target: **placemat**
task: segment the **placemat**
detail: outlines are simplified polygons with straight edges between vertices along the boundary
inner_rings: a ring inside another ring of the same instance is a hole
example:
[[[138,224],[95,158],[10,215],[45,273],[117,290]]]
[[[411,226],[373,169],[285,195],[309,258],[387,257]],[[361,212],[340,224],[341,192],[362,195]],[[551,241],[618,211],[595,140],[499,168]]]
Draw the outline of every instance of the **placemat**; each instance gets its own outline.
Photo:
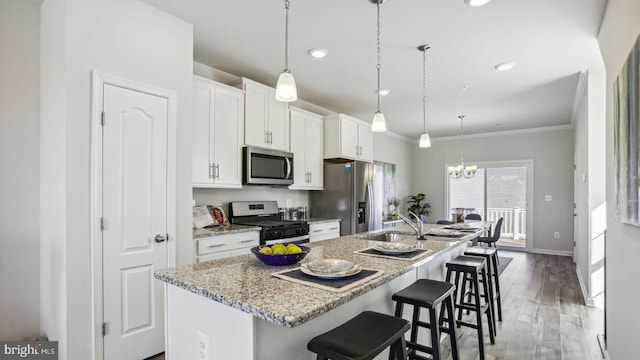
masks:
[[[414,251],[409,253],[393,254],[388,254],[382,253],[376,250],[372,247],[365,249],[354,251],[355,254],[370,256],[386,258],[395,259],[399,260],[412,261],[427,255],[433,252],[433,250],[421,249],[417,249]]]
[[[381,271],[368,269],[363,269],[357,274],[347,277],[336,279],[324,279],[311,276],[304,273],[298,268],[273,273],[270,275],[285,280],[301,284],[326,290],[334,292],[344,292],[367,282],[382,275],[385,272]]]
[[[427,233],[426,235],[435,237],[450,238],[461,238],[466,236],[469,234],[441,234]]]
[[[469,231],[473,232],[481,230],[483,230],[483,228],[475,227],[470,227],[460,228],[448,226],[445,226],[444,229],[454,230],[461,231]]]

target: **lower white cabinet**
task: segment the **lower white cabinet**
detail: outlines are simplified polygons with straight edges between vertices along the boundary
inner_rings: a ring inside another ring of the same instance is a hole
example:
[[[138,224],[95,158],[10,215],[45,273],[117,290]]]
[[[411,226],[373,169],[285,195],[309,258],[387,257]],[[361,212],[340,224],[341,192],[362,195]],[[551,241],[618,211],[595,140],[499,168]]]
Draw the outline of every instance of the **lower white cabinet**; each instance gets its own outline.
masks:
[[[325,240],[340,237],[340,224],[339,220],[334,222],[310,223],[309,226],[310,242]]]
[[[200,262],[236,256],[250,253],[251,248],[260,244],[260,236],[258,231],[250,231],[248,232],[236,233],[200,238],[196,239],[196,262]]]

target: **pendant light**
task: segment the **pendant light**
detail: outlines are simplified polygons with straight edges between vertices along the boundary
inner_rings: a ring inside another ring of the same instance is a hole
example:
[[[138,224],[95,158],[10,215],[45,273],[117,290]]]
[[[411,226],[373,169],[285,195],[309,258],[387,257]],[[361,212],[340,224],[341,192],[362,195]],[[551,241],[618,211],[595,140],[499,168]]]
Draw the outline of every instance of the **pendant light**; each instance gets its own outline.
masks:
[[[477,170],[477,166],[465,166],[463,155],[463,149],[464,145],[463,138],[463,120],[466,115],[461,115],[457,117],[460,119],[461,128],[460,132],[461,140],[461,157],[460,162],[457,166],[453,167],[448,167],[449,176],[453,179],[466,178],[464,179],[472,178],[475,174]]]
[[[423,53],[423,117],[424,129],[422,134],[419,140],[419,148],[427,148],[431,147],[431,143],[429,135],[426,130],[426,51],[431,47],[428,45],[422,45],[417,48]]]
[[[297,91],[294,78],[289,69],[288,60],[289,55],[288,48],[288,24],[289,0],[285,0],[285,68],[280,75],[277,82],[275,97],[277,101],[288,102],[292,102],[297,100]]]
[[[374,115],[372,123],[372,132],[382,132],[386,131],[386,122],[385,118],[383,114],[380,110],[380,73],[381,69],[380,58],[380,6],[385,0],[368,0],[371,2],[376,4],[377,8],[377,110]]]

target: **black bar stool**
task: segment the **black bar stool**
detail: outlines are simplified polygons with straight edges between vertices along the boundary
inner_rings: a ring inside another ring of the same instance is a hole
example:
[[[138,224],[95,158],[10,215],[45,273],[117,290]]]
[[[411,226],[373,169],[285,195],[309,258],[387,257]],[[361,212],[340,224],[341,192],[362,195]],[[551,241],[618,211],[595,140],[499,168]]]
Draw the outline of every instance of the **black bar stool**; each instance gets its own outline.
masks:
[[[307,345],[308,350],[317,354],[317,360],[363,360],[372,359],[388,347],[390,347],[390,359],[406,360],[406,348],[404,333],[410,329],[410,323],[405,319],[370,311],[364,311],[345,323],[335,328],[317,336],[310,340]]]
[[[498,256],[497,249],[489,248],[472,247],[465,250],[465,255],[476,256],[481,256],[486,259],[488,266],[488,275],[490,279],[489,284],[489,289],[495,303],[493,312],[495,319],[496,307],[497,309],[498,321],[502,322],[501,294],[498,270]],[[495,321],[494,323],[494,329],[495,327]]]
[[[426,279],[420,279],[408,287],[396,293],[392,296],[392,300],[396,301],[395,316],[402,317],[404,304],[408,304],[413,305],[413,310],[410,339],[405,345],[409,348],[408,355],[408,359],[412,360],[417,359],[426,359],[428,358],[416,354],[417,351],[424,352],[432,355],[433,360],[441,360],[440,341],[440,331],[449,334],[453,360],[459,359],[455,329],[455,317],[453,307],[453,297],[455,286],[449,282],[445,282]],[[418,331],[419,327],[430,328],[431,338],[431,347],[423,345],[417,343]],[[429,322],[420,321],[420,308],[426,308],[429,312]],[[442,311],[439,320],[437,314],[436,309],[438,305],[442,305]],[[445,319],[443,315],[445,308],[447,312],[446,320],[448,324],[447,327],[442,326]]]
[[[485,259],[472,256],[461,255],[446,264],[447,270],[446,278],[447,282],[451,282],[452,275],[455,273],[455,280],[456,290],[454,290],[454,299],[455,303],[454,307],[458,310],[458,315],[457,326],[463,325],[477,330],[478,336],[480,360],[485,360],[482,319],[482,315],[484,312],[487,316],[491,345],[495,343],[493,323],[493,317],[492,308],[490,305],[487,272]],[[474,311],[476,315],[476,323],[462,321],[462,314],[463,310],[467,310]],[[465,301],[466,289],[467,282],[469,284],[473,302]],[[481,302],[480,280],[482,280],[482,290],[484,295],[485,303]],[[457,285],[462,283],[461,288]],[[468,276],[471,280],[467,281]]]

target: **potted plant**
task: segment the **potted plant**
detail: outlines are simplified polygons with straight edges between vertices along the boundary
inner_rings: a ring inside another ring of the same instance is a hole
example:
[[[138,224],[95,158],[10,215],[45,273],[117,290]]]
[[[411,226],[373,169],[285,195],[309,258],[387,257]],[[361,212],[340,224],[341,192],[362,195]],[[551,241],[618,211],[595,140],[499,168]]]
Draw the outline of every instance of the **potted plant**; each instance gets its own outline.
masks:
[[[417,193],[419,194],[409,196],[408,204],[410,205],[408,211],[413,213],[421,217],[423,216],[429,216],[431,212],[431,206],[426,200],[426,195],[422,193]]]

